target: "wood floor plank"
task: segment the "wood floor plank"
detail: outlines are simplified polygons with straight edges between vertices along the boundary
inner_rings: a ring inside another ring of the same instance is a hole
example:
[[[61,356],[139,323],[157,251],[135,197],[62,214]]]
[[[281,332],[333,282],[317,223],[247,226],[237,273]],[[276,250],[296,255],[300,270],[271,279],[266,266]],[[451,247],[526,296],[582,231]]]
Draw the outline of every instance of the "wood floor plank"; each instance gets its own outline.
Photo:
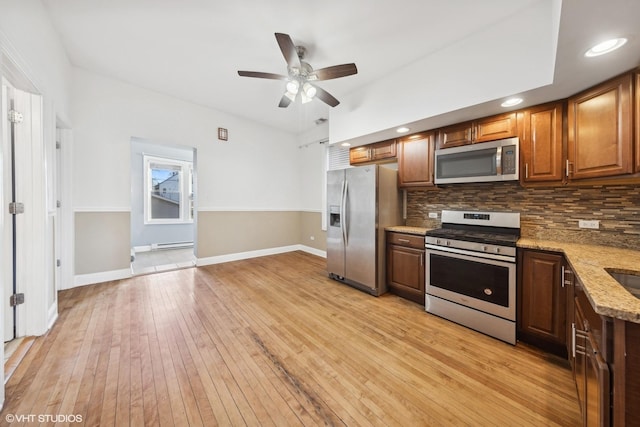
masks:
[[[571,426],[579,424],[580,416],[572,377],[568,363],[521,344],[512,346],[426,313],[423,307],[390,294],[374,297],[326,278],[326,260],[301,252],[290,253],[170,272],[72,289],[59,294],[59,318],[50,333],[37,338],[6,386],[5,414],[57,414],[61,412],[82,415],[85,425],[263,425],[434,426],[467,425]]]

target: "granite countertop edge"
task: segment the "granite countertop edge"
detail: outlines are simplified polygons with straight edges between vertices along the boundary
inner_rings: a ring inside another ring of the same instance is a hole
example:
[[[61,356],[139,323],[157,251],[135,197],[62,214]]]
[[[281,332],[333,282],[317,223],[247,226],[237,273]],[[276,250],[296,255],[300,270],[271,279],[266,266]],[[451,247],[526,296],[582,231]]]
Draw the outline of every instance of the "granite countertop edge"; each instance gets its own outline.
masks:
[[[389,226],[385,227],[385,231],[404,233],[409,234],[422,236],[426,236],[426,232],[431,229],[428,228],[411,226],[405,226],[399,225],[397,226]]]
[[[640,251],[606,246],[560,242],[523,237],[519,239],[517,246],[524,249],[531,249],[564,253],[570,265],[582,284],[586,294],[596,312],[601,315],[624,320],[640,324],[640,298],[635,297],[621,285],[608,273],[606,269],[619,272],[640,274]]]

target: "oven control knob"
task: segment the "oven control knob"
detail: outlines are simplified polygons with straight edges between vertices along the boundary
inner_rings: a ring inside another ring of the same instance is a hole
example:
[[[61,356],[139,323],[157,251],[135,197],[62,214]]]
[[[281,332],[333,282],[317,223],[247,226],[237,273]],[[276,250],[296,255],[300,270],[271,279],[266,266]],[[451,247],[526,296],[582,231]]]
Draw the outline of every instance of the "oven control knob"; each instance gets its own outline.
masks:
[[[484,253],[485,252],[487,251],[487,247],[483,245],[482,244],[481,249]]]
[[[440,239],[436,239],[435,243],[438,244],[440,244]]]
[[[491,296],[493,292],[492,291],[491,289],[487,288],[486,289],[485,287],[484,292],[487,296]]]
[[[500,248],[496,247],[495,249],[495,253],[500,253]]]
[[[446,246],[450,246],[451,243],[448,239],[446,242]]]

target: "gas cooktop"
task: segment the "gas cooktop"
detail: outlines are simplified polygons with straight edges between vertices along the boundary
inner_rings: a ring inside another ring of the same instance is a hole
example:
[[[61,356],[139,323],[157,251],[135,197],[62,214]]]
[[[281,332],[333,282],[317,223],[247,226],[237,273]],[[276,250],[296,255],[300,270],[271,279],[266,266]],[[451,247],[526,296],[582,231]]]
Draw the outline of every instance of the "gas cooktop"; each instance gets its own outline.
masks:
[[[505,246],[515,247],[519,237],[518,235],[510,234],[497,233],[489,231],[451,228],[441,228],[437,229],[431,230],[425,234],[428,236],[439,238],[474,242]]]

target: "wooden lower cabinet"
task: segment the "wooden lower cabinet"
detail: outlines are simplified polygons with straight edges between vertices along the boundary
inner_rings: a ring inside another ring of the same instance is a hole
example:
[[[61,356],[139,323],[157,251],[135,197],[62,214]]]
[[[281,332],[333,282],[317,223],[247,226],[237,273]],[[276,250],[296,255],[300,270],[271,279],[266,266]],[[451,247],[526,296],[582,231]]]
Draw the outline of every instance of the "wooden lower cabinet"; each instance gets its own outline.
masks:
[[[574,308],[573,340],[575,344],[572,352],[574,377],[584,426],[610,426],[612,409],[611,404],[611,375],[607,357],[611,358],[611,349],[607,348],[609,343],[607,339],[612,333],[611,322],[597,314],[592,307],[578,282],[575,287]]]
[[[564,287],[563,268],[563,256],[559,254],[529,250],[523,250],[519,264],[520,272],[520,297],[518,315],[518,336],[521,341],[528,342],[560,356],[566,357],[566,296]]]
[[[423,305],[425,301],[425,267],[424,263],[425,251],[425,241],[424,236],[420,236],[395,232],[387,232],[387,283],[390,292]]]

